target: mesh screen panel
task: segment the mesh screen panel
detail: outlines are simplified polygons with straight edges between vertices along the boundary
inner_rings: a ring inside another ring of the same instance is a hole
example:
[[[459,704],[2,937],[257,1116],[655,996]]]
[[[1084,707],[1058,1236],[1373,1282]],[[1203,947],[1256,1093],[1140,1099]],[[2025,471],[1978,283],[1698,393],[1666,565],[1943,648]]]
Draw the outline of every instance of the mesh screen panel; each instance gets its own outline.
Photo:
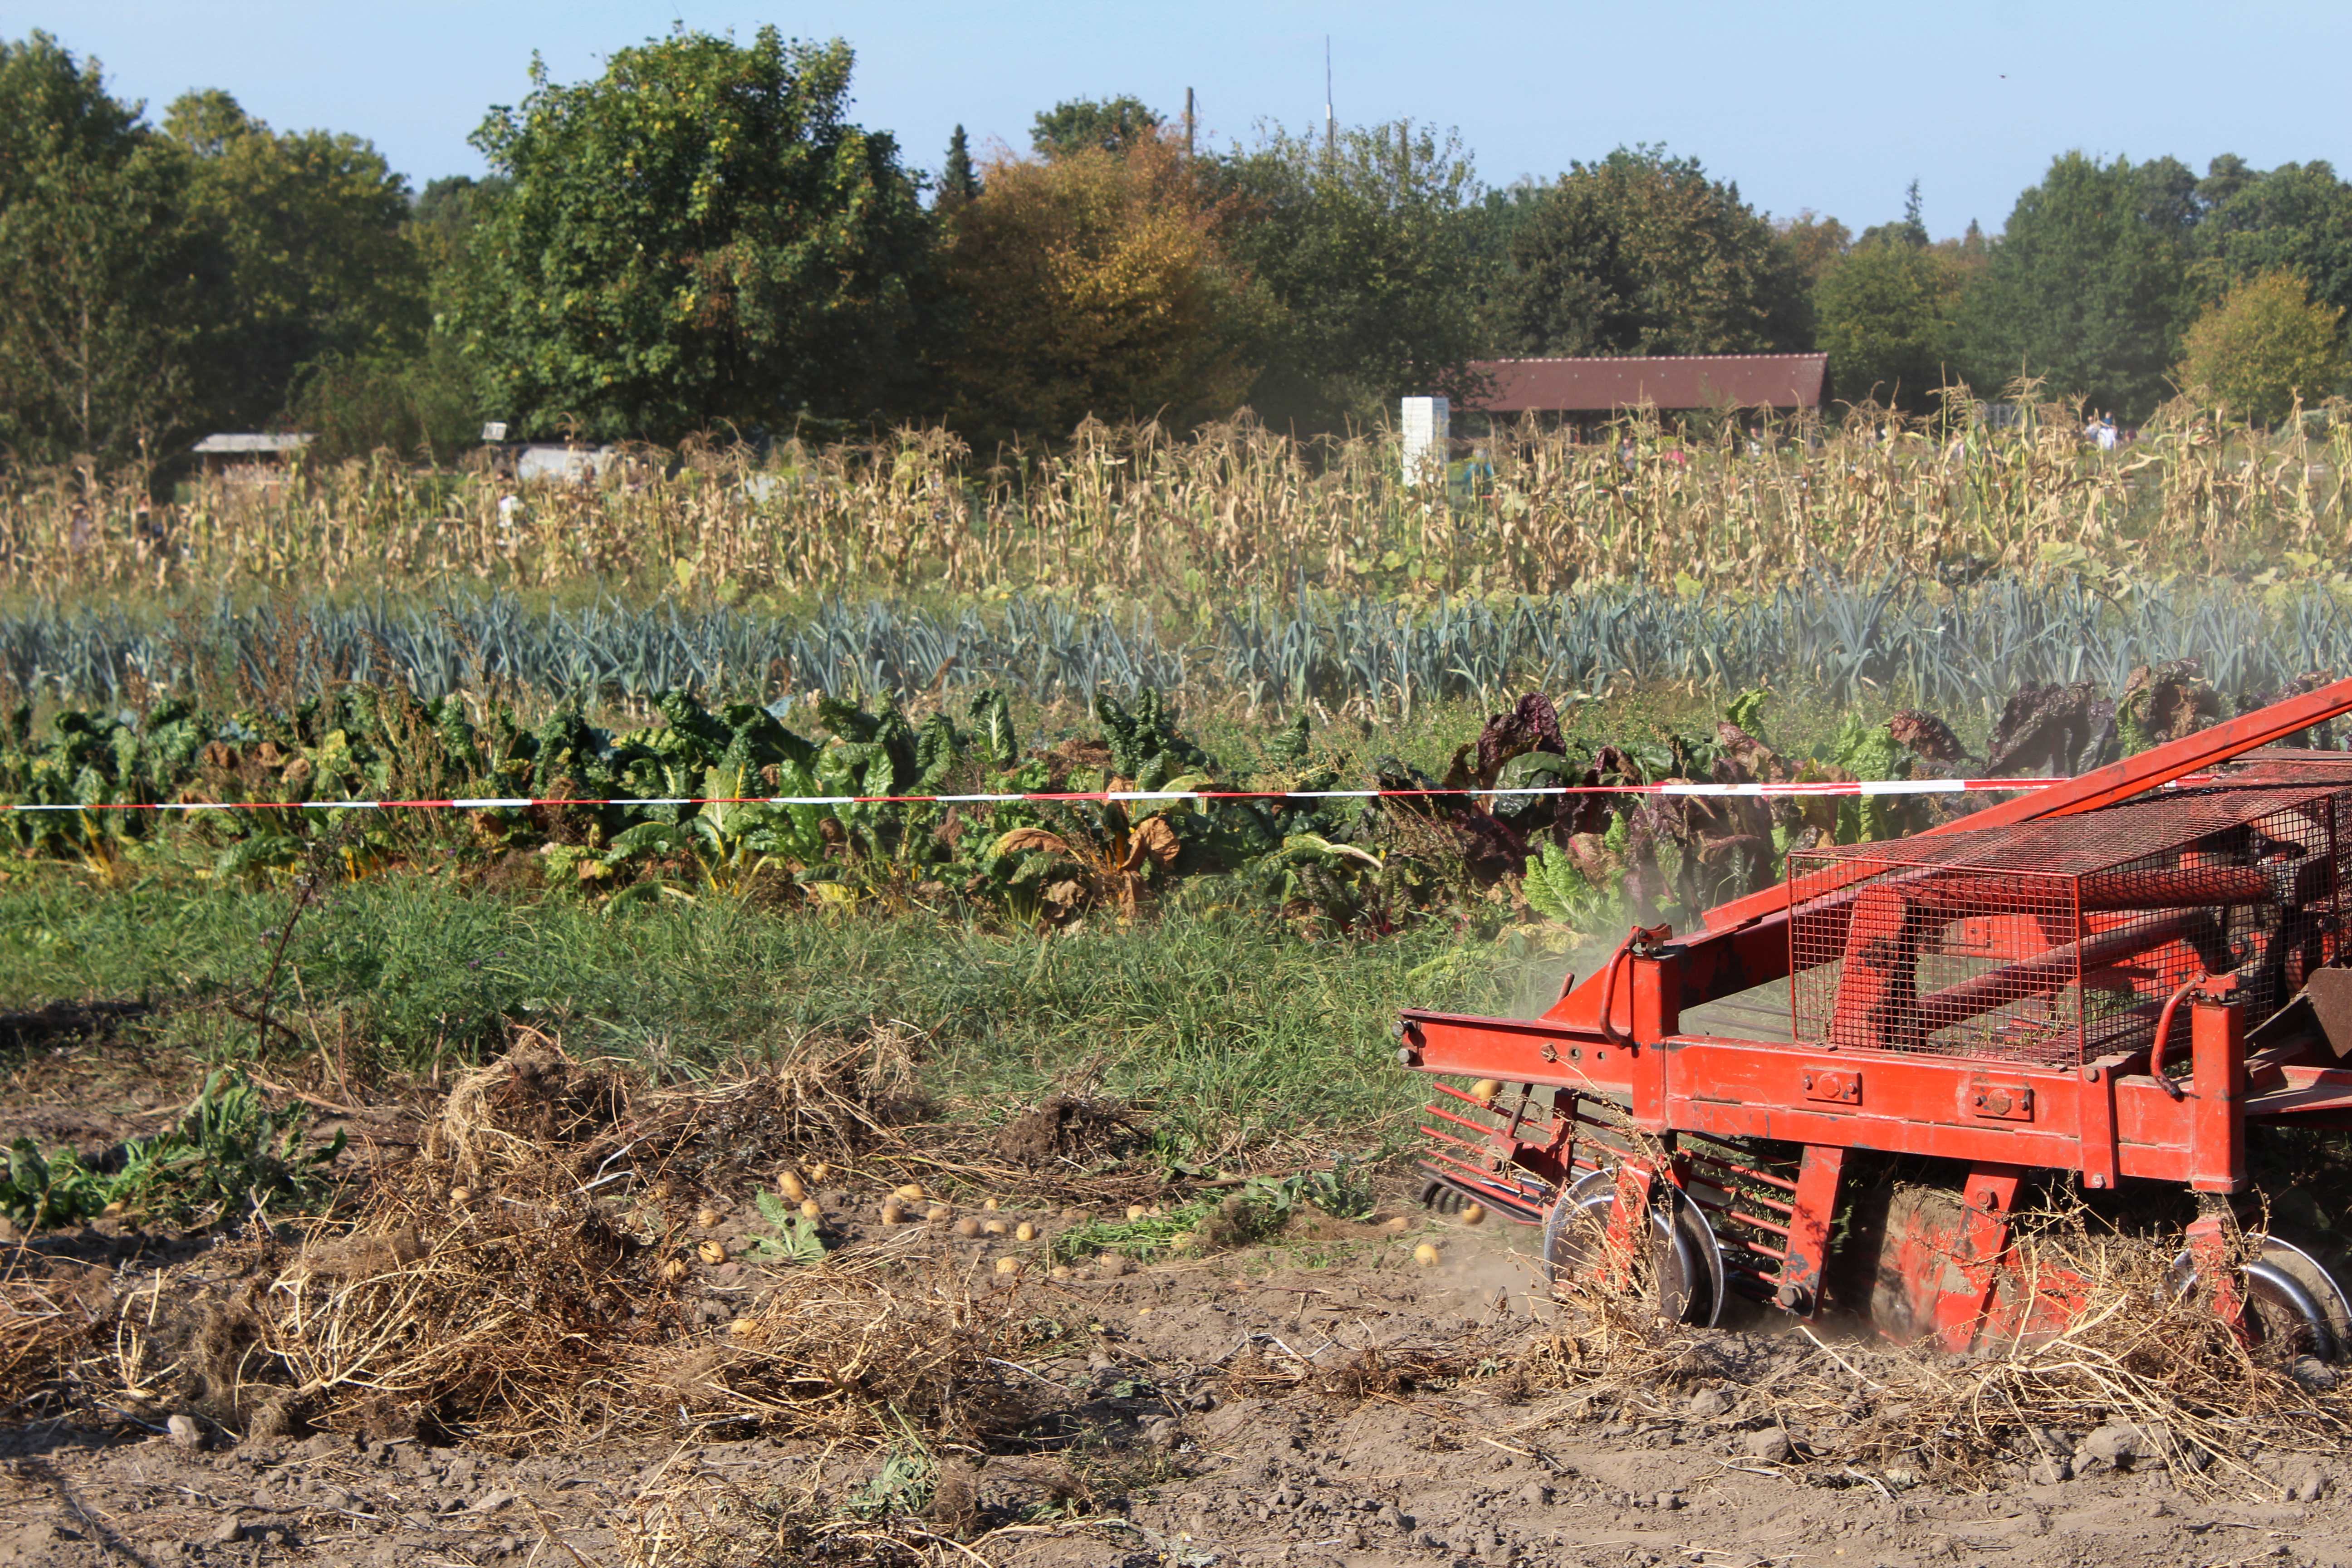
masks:
[[[1790,855],[1793,1034],[1811,1043],[2065,1067],[2147,1046],[2165,998],[2198,973],[2235,973],[2254,1022],[2291,995],[2309,969],[2334,956],[2352,792],[2275,787],[2178,792],[2067,818]]]

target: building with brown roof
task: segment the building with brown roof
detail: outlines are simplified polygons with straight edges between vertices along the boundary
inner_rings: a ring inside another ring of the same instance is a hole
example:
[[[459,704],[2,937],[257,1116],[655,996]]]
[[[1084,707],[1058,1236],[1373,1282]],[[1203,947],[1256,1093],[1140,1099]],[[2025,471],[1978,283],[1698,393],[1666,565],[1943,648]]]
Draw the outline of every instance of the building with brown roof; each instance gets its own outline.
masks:
[[[1465,408],[1493,416],[1547,416],[1566,423],[1589,424],[1639,408],[1671,414],[1700,411],[1767,410],[1783,414],[1821,410],[1828,401],[1829,383],[1825,353],[1711,355],[1521,358],[1471,363],[1473,390],[1461,400]]]

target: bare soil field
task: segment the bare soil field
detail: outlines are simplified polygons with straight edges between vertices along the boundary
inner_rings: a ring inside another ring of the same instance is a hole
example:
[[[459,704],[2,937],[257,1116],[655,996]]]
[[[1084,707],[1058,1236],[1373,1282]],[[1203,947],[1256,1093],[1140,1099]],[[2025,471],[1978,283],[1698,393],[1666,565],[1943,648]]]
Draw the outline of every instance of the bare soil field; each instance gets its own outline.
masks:
[[[883,1038],[725,1085],[635,1090],[535,1041],[433,1097],[328,1108],[351,1136],[352,1189],[334,1223],[251,1223],[221,1235],[134,1231],[114,1219],[7,1243],[0,1357],[0,1564],[961,1563],[1001,1565],[1509,1564],[2201,1564],[2352,1563],[2352,1521],[2329,1392],[2296,1424],[2249,1427],[2227,1454],[2192,1456],[2120,1411],[2039,1426],[1990,1449],[1927,1440],[1959,1415],[1914,1389],[1925,1363],[1817,1326],[1818,1341],[1774,1316],[1675,1334],[1587,1321],[1554,1304],[1520,1233],[1430,1217],[1391,1191],[1370,1216],[1343,1221],[1302,1205],[1278,1228],[1228,1245],[1213,1221],[1143,1259],[1066,1244],[1197,1199],[1118,1152],[1116,1112],[1050,1106],[982,1133],[891,1118],[894,1059]],[[26,1048],[0,1100],[0,1128],[97,1150],[173,1114],[172,1095],[107,1046]],[[824,1258],[781,1257],[794,1234],[755,1199],[795,1170],[823,1220]]]

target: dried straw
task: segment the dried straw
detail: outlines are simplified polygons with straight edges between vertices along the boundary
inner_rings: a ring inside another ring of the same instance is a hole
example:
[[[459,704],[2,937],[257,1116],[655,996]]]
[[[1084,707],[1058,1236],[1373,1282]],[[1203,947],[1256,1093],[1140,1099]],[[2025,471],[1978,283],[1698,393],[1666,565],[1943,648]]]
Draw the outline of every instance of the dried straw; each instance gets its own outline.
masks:
[[[2053,1216],[2018,1241],[2022,1291],[2062,1273],[2081,1304],[2053,1338],[2018,1338],[1953,1357],[1927,1343],[1899,1348],[1871,1341],[1837,1342],[1809,1331],[1765,1342],[1666,1325],[1652,1312],[1640,1288],[1620,1293],[1592,1276],[1559,1283],[1560,1321],[1523,1346],[1519,1365],[1533,1385],[1570,1392],[1583,1412],[1610,1407],[1654,1417],[1690,1418],[1684,1396],[1701,1384],[1723,1383],[1745,1394],[1738,1425],[1779,1424],[1802,1431],[1800,1457],[1838,1469],[1858,1466],[1975,1486],[1995,1485],[2010,1466],[2072,1453],[2074,1440],[2095,1427],[2127,1427],[2140,1461],[2164,1464],[2183,1486],[2268,1493],[2273,1488],[2248,1462],[2255,1450],[2332,1445],[2352,1427],[2352,1409],[2340,1394],[2307,1392],[2275,1357],[2252,1349],[2216,1314],[2210,1292],[2181,1294],[2168,1280],[2179,1241],[2095,1233],[2084,1215]],[[1561,1404],[1552,1402],[1528,1428],[1559,1418]]]

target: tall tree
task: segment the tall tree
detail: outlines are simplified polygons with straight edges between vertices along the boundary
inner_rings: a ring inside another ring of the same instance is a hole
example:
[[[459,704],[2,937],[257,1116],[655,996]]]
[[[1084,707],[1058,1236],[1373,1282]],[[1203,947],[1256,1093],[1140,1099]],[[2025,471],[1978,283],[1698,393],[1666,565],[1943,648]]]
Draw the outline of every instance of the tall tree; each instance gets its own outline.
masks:
[[[0,43],[0,443],[17,460],[51,461],[83,454],[101,462],[118,461],[170,437],[183,422],[193,318],[205,275],[205,247],[181,216],[187,174],[184,160],[141,124],[140,107],[110,96],[96,60],[79,60],[47,34],[35,32],[23,44]]]
[[[489,211],[510,190],[510,183],[496,175],[479,181],[468,175],[443,176],[429,182],[412,205],[406,231],[425,271],[428,295],[436,312],[452,308],[459,292],[459,280],[470,264],[474,232]]]
[[[1347,422],[1378,420],[1402,392],[1461,390],[1464,368],[1482,347],[1476,285],[1486,234],[1508,216],[1487,213],[1473,163],[1454,133],[1399,121],[1343,132],[1328,156],[1321,134],[1297,136],[1273,130],[1255,147],[1223,159],[1214,172],[1227,196],[1229,251],[1273,301],[1258,354],[1265,368],[1250,397],[1257,412],[1276,425],[1327,430]]]
[[[1802,209],[1792,218],[1775,224],[1782,246],[1798,272],[1808,286],[1817,284],[1829,269],[1853,247],[1853,235],[1842,220]]]
[[[1083,418],[1162,418],[1180,426],[1232,412],[1252,380],[1242,353],[1251,306],[1218,246],[1218,213],[1192,163],[1156,135],[1118,153],[1087,148],[1045,160],[1004,160],[990,164],[979,193],[955,217],[943,268],[947,290],[961,310],[962,333],[947,363],[951,420],[970,437],[1066,437]]]
[[[1919,415],[1934,410],[1936,391],[1960,376],[1959,312],[1967,276],[1960,261],[1906,230],[1868,237],[1831,265],[1816,289],[1817,347],[1828,353],[1834,386],[1840,400],[1855,403],[1869,400]]]
[[[950,211],[977,195],[980,191],[980,181],[971,155],[965,128],[959,122],[953,129],[943,166],[938,183],[937,205],[941,212]]]
[[[1577,164],[1543,192],[1512,244],[1498,325],[1505,352],[1523,354],[1712,353],[1799,348],[1810,338],[1809,310],[1800,268],[1768,221],[1742,200],[1736,184],[1711,179],[1695,158],[1669,158],[1654,147],[1620,148],[1596,164]]]
[[[189,208],[225,261],[226,276],[207,321],[201,392],[205,416],[224,426],[255,428],[279,414],[299,368],[324,355],[356,356],[411,352],[419,345],[426,323],[425,269],[405,230],[411,211],[407,184],[364,139],[320,131],[278,133],[248,114],[225,91],[184,94],[168,110],[163,129],[190,159]]]
[[[2214,159],[2198,189],[2206,211],[2200,226],[2200,248],[2207,261],[2200,279],[2210,294],[2229,284],[2284,270],[2304,279],[2318,300],[2339,309],[2352,307],[2352,184],[2339,178],[2328,163],[2286,163],[2266,172],[2252,171],[2239,158]]]
[[[2290,416],[2298,398],[2310,405],[2343,390],[2347,366],[2340,338],[2345,309],[2312,300],[2302,278],[2283,271],[2265,274],[2231,288],[2226,297],[2200,317],[2186,334],[2184,361],[2174,374],[2184,391],[2221,405],[2231,415],[2261,426],[2273,426]]]
[[[2189,275],[2199,211],[2194,175],[2172,159],[2100,162],[2075,151],[2057,157],[2041,183],[2021,193],[1979,282],[1969,293],[1964,330],[1974,384],[1991,390],[2022,374],[2042,379],[2046,395],[2084,396],[2091,406],[2129,418],[2143,418],[2167,394],[2166,379],[2195,303]]]
[[[789,426],[801,417],[859,419],[889,406],[908,367],[916,278],[926,263],[929,223],[890,135],[862,130],[845,118],[853,57],[846,44],[789,44],[765,26],[750,45],[687,30],[614,52],[599,79],[558,86],[535,65],[531,91],[520,108],[494,110],[473,140],[511,187],[476,229],[471,284],[458,313],[467,345],[518,431],[553,432],[571,416],[593,434],[671,438],[725,421],[744,431]]]
[[[1080,99],[1065,100],[1034,117],[1032,134],[1032,149],[1038,156],[1051,158],[1089,150],[1119,153],[1154,136],[1162,123],[1161,116],[1135,97],[1123,95],[1107,100]]]

